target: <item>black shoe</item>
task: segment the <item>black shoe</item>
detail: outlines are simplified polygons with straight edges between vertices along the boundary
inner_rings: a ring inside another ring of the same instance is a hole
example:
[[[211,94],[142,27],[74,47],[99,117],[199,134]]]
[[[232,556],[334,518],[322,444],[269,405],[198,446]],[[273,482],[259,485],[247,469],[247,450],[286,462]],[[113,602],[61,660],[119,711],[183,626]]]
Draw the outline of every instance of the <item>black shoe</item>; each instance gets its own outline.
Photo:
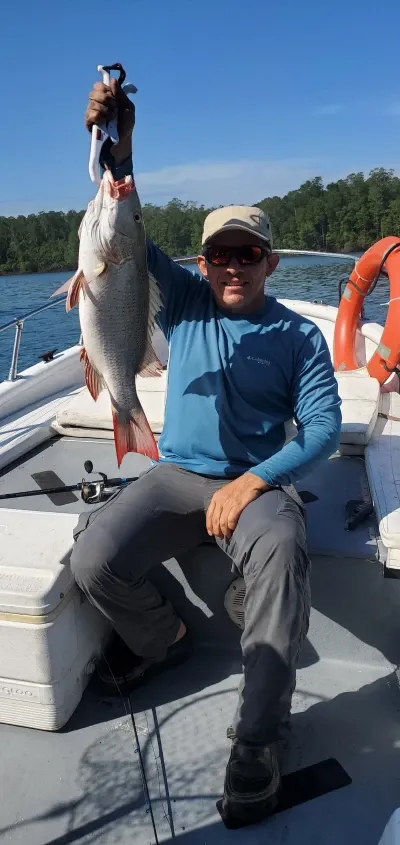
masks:
[[[292,726],[291,721],[291,712],[289,711],[288,713],[282,720],[279,727],[279,736],[278,745],[280,749],[286,748],[290,742]],[[226,731],[226,737],[230,740],[234,740],[238,738],[232,725],[229,725]],[[278,755],[279,757],[279,750]]]
[[[133,691],[148,680],[167,668],[171,668],[182,663],[190,657],[193,650],[190,637],[187,633],[177,642],[170,646],[163,661],[152,661],[135,655],[116,632],[113,632],[111,639],[101,658],[97,667],[95,684],[98,691],[112,696],[121,694],[126,695]]]
[[[265,747],[252,746],[246,745],[238,739],[234,739],[230,757],[227,767],[224,788],[224,796],[218,808],[227,827],[237,827],[259,822],[271,815],[277,805],[281,783],[281,779],[278,760],[277,748],[275,743]]]

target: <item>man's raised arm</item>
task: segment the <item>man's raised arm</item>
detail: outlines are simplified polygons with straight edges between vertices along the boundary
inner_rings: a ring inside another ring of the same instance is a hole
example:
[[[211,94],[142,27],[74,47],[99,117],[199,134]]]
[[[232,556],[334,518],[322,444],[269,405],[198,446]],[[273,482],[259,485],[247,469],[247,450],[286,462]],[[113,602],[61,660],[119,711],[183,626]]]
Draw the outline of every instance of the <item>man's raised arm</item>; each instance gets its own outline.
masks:
[[[132,137],[135,121],[135,106],[118,84],[117,79],[110,79],[110,87],[101,82],[96,82],[89,95],[89,100],[85,115],[86,128],[91,132],[94,124],[100,124],[117,118],[119,141],[115,146],[106,141],[103,146],[100,161],[101,167],[110,169],[116,181],[133,174]],[[150,241],[147,241],[147,254],[148,270],[155,277],[161,292],[163,306],[157,320],[167,339],[174,327],[180,320],[187,298],[201,283],[199,279],[176,263],[165,253]]]

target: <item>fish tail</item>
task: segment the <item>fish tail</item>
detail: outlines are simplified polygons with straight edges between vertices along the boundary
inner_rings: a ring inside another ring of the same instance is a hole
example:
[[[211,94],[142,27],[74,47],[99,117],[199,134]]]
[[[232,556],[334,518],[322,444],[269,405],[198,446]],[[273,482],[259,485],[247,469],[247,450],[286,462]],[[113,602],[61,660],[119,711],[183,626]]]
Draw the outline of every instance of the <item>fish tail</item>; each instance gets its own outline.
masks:
[[[120,467],[124,455],[130,452],[136,452],[145,455],[154,460],[158,461],[159,457],[157,445],[144,411],[141,406],[130,413],[132,415],[128,418],[124,415],[119,414],[116,409],[112,409],[114,436],[118,467]]]

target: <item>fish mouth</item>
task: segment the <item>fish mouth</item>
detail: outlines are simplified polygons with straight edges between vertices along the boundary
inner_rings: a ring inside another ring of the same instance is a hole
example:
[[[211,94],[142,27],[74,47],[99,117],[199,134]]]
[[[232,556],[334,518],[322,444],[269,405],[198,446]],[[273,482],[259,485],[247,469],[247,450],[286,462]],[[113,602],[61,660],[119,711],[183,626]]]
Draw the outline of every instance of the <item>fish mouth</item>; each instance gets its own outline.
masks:
[[[108,169],[104,175],[103,179],[105,192],[111,199],[122,200],[135,191],[135,184],[131,175],[126,176],[122,179],[115,181],[114,180],[111,173]]]

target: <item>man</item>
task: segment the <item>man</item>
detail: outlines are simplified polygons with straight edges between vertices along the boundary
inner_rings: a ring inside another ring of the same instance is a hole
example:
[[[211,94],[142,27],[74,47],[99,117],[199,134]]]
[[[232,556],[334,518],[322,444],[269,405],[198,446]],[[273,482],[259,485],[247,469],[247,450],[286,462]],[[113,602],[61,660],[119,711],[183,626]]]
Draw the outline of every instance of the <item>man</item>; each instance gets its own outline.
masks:
[[[277,266],[269,221],[260,209],[239,206],[215,210],[206,218],[198,266],[203,278],[196,277],[177,265],[153,244],[148,243],[148,267],[160,286],[164,301],[158,320],[169,344],[169,377],[164,429],[160,443],[161,461],[92,515],[87,526],[79,524],[71,563],[77,581],[91,602],[111,621],[116,635],[97,672],[103,683],[111,692],[116,683],[125,693],[135,688],[146,675],[176,664],[191,653],[185,625],[147,579],[149,569],[214,537],[246,582],[245,627],[241,641],[244,671],[224,787],[224,807],[230,814],[248,822],[264,817],[274,809],[280,784],[277,744],[289,715],[298,654],[309,625],[309,572],[303,506],[291,483],[312,471],[318,462],[329,457],[338,447],[341,421],[340,402],[327,344],[316,326],[264,294],[264,282]],[[109,88],[97,82],[92,90],[86,114],[86,127],[117,116],[121,142],[107,153],[107,163],[118,180],[132,171],[133,106],[113,80]],[[286,443],[285,423],[294,417],[298,427],[297,437]]]

